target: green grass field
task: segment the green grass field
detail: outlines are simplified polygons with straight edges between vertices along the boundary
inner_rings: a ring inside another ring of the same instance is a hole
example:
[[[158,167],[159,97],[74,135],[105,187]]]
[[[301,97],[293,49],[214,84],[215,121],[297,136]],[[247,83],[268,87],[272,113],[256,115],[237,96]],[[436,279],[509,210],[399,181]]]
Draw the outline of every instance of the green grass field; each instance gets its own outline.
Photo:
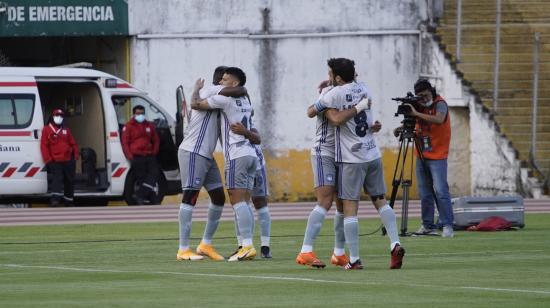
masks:
[[[449,307],[550,307],[550,214],[526,215],[526,228],[519,231],[484,233],[457,232],[453,240],[434,237],[408,237],[401,240],[407,251],[402,270],[388,270],[389,254],[388,239],[379,235],[361,236],[361,257],[366,268],[361,271],[346,271],[332,266],[319,270],[296,265],[294,259],[301,246],[305,221],[274,221],[272,229],[272,248],[274,259],[267,261],[260,258],[253,261],[238,263],[205,261],[176,262],[178,223],[121,224],[8,227],[0,227],[0,307],[181,307],[284,306],[307,307],[362,306]],[[214,243],[221,254],[228,255],[236,247],[232,222],[222,222]],[[327,263],[332,250],[332,221],[327,220],[316,244],[317,255]],[[379,219],[361,220],[361,232],[366,233],[378,227]],[[204,223],[194,223],[192,244],[196,246],[203,230]],[[408,223],[416,229],[419,222],[416,218]]]

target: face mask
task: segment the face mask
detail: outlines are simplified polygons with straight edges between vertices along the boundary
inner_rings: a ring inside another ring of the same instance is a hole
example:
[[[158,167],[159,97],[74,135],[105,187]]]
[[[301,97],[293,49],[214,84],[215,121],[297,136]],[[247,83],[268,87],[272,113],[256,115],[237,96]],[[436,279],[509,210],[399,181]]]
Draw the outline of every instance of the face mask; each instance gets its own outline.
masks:
[[[143,114],[137,114],[139,115],[135,115],[134,119],[135,117],[135,119],[138,123],[142,123],[145,119],[145,115]]]
[[[63,121],[63,117],[59,116],[54,116],[53,119],[54,123],[58,125],[61,125]]]
[[[433,100],[431,100],[429,101],[425,103],[424,102],[425,107],[429,107],[433,104]]]

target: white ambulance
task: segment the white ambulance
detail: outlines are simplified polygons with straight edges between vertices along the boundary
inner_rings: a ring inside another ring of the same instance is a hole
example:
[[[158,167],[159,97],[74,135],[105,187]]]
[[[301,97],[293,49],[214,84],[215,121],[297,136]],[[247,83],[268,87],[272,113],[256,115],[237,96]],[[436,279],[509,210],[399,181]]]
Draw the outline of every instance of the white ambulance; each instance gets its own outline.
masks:
[[[53,109],[62,108],[66,112],[64,122],[71,130],[81,152],[76,171],[75,184],[75,200],[103,206],[110,200],[123,199],[130,205],[136,204],[133,197],[136,186],[136,180],[129,161],[124,157],[120,138],[123,126],[132,117],[132,108],[137,105],[144,105],[147,120],[154,123],[160,138],[159,165],[162,170],[161,175],[156,185],[156,197],[150,201],[154,204],[160,204],[164,196],[181,192],[177,155],[177,145],[181,140],[181,121],[177,122],[166,111],[143,92],[127,82],[116,77],[97,70],[76,68],[27,68],[8,67],[0,69],[0,203],[17,202],[30,202],[48,198],[47,172],[40,151],[40,142],[41,132]]]

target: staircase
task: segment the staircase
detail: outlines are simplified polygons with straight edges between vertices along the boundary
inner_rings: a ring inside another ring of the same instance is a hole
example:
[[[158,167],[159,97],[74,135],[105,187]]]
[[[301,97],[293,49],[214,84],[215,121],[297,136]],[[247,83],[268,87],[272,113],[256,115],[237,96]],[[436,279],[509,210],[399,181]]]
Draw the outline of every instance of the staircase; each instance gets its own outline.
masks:
[[[542,180],[550,171],[550,0],[501,0],[501,16],[498,109],[493,111],[493,90],[495,51],[496,0],[462,0],[461,37],[460,59],[457,59],[456,46],[456,36],[457,0],[444,0],[444,12],[436,31],[436,36],[458,72],[462,74],[464,79],[479,96],[482,102],[492,113],[501,131],[512,143],[524,165],[528,166],[531,142],[533,83],[533,56],[535,33],[540,32],[538,100],[537,135],[535,159],[543,174],[531,169],[530,173]]]

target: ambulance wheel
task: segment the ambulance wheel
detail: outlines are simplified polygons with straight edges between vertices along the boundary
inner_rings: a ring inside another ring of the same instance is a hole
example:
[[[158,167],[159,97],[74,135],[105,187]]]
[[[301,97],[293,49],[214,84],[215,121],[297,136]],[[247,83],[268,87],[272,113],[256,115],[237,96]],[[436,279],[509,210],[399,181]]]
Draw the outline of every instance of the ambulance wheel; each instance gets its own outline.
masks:
[[[136,182],[135,174],[131,169],[126,178],[124,192],[124,199],[129,206],[139,205],[135,198],[135,191],[139,188]],[[150,196],[148,204],[155,205],[161,204],[166,192],[166,188],[167,184],[166,180],[162,171],[159,171],[160,176],[155,184],[156,192],[153,196]]]

